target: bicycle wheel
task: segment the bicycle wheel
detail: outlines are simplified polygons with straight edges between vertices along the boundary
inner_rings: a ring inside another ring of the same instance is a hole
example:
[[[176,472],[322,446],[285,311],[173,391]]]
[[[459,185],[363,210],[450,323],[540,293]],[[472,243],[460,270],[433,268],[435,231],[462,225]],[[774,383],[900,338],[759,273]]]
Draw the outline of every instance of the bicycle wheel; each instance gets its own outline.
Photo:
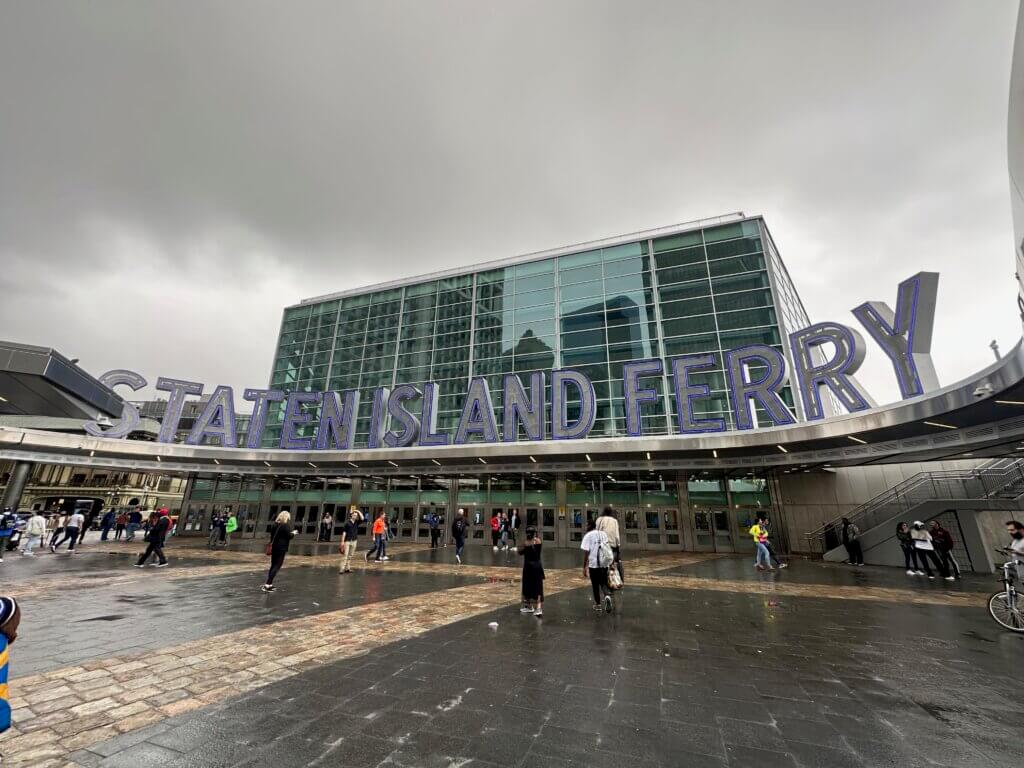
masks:
[[[991,596],[988,603],[989,612],[993,619],[1004,628],[1014,632],[1024,633],[1024,613],[1022,613],[1020,605],[1016,595],[1011,599],[1006,591],[1000,591]]]

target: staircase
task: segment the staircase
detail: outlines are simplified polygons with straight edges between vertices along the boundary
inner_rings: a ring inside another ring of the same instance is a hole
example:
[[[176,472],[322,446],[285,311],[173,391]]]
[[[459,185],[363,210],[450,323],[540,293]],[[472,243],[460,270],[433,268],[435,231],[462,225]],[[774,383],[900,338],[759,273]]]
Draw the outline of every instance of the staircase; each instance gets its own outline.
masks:
[[[915,519],[910,511],[927,502],[950,500],[998,500],[1002,502],[1013,502],[1024,496],[1024,459],[995,459],[973,469],[924,472],[916,474],[844,515],[859,528],[862,534],[900,515],[909,520]],[[840,517],[804,535],[810,551],[824,553],[838,546],[841,521]]]

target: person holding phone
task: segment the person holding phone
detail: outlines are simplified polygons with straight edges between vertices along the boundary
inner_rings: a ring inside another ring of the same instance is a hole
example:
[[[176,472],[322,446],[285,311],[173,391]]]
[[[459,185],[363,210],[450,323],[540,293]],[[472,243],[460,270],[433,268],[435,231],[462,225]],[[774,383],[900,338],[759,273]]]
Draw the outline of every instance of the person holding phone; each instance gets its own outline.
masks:
[[[531,613],[538,618],[543,617],[543,584],[545,576],[541,558],[542,542],[535,527],[531,526],[526,529],[524,543],[517,548],[518,553],[524,557],[522,576],[522,589],[523,605],[521,609],[521,613]]]

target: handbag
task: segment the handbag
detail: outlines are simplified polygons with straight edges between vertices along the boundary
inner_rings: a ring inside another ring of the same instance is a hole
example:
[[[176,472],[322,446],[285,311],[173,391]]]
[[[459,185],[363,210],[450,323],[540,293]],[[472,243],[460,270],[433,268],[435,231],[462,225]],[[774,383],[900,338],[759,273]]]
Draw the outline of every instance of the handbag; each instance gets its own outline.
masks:
[[[609,588],[613,590],[618,590],[623,587],[623,583],[617,568],[613,566],[609,568],[608,583]]]
[[[274,532],[270,540],[265,546],[265,556],[271,556],[273,551],[273,545],[280,527],[276,527]]]

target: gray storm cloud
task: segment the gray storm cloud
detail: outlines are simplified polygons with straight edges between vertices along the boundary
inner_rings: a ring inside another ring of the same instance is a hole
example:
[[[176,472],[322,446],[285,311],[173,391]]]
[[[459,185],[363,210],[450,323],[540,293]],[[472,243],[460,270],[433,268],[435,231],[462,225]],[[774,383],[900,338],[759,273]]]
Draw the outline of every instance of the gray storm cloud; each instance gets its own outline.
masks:
[[[2,0],[0,21],[0,337],[57,347],[96,373],[117,366],[238,386],[266,383],[282,307],[306,296],[732,211],[764,214],[813,319],[853,322],[848,309],[865,299],[895,300],[896,283],[922,268],[942,272],[934,353],[940,379],[947,384],[989,363],[992,337],[1007,347],[1018,339],[1006,170],[1006,104],[1015,1],[963,2],[316,3],[38,2]],[[882,402],[896,395],[885,357],[871,347],[861,378]]]

